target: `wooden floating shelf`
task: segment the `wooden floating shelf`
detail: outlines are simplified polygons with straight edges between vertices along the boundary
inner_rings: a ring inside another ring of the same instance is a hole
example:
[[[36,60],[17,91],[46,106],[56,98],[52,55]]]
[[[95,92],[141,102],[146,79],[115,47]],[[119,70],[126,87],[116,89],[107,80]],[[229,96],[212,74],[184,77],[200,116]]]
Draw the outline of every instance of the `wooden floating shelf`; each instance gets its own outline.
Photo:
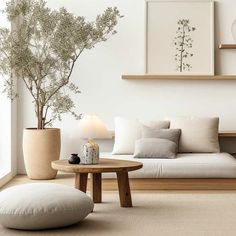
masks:
[[[220,44],[219,47],[219,49],[236,49],[236,44]]]
[[[197,75],[122,75],[122,79],[127,80],[236,80],[236,75]]]
[[[219,137],[228,138],[236,138],[236,131],[220,131],[219,133]]]

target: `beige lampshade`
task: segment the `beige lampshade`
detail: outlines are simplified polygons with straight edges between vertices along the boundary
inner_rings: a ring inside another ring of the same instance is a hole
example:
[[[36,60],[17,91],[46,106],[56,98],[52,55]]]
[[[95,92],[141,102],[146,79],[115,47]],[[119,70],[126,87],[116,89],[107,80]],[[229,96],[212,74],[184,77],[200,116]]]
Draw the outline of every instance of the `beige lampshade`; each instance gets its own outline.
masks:
[[[107,139],[111,138],[111,136],[105,125],[97,116],[93,115],[84,115],[82,119],[79,121],[78,130],[78,134],[80,138],[85,139]]]

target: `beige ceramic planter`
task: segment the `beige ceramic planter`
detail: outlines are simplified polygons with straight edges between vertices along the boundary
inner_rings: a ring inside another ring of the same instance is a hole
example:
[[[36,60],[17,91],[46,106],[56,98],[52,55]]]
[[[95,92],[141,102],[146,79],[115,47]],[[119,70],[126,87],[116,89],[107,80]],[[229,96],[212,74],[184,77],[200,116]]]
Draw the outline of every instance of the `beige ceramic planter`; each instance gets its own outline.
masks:
[[[27,174],[29,178],[34,179],[52,179],[56,177],[57,171],[51,168],[51,162],[59,159],[60,155],[61,138],[60,137],[60,129],[56,129],[45,129],[41,130],[33,129],[25,129],[23,135],[23,148],[24,160]]]

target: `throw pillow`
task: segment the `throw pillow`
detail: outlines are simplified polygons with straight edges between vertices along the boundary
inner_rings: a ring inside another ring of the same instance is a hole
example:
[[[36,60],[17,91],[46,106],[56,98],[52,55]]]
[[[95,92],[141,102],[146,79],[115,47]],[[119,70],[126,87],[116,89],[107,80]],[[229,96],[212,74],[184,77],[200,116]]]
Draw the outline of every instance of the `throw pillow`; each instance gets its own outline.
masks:
[[[177,149],[178,149],[179,144],[179,140],[181,132],[181,130],[179,129],[156,129],[145,126],[142,126],[142,138],[157,138],[166,139],[171,141],[175,143],[176,143]]]
[[[170,123],[171,121],[170,127],[171,129],[175,128],[181,129],[181,132],[179,146],[179,152],[185,153],[187,152],[204,153],[216,153],[220,152],[218,137],[219,118],[205,118],[189,117],[185,118],[179,117],[181,118],[170,118]]]
[[[176,156],[176,154],[177,146],[175,142],[166,139],[152,138],[144,138],[137,140],[135,144],[135,149],[134,158],[175,158]]]

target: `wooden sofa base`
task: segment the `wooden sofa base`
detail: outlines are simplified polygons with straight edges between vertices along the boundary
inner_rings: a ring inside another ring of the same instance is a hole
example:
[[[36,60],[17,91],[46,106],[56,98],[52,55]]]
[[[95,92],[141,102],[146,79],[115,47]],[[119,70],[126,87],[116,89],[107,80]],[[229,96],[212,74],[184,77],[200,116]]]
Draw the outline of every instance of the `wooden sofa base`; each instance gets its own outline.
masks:
[[[131,190],[236,190],[236,179],[229,179],[225,178],[227,179],[130,179],[130,184]],[[117,190],[117,180],[115,179],[103,179],[102,186],[103,190]]]

